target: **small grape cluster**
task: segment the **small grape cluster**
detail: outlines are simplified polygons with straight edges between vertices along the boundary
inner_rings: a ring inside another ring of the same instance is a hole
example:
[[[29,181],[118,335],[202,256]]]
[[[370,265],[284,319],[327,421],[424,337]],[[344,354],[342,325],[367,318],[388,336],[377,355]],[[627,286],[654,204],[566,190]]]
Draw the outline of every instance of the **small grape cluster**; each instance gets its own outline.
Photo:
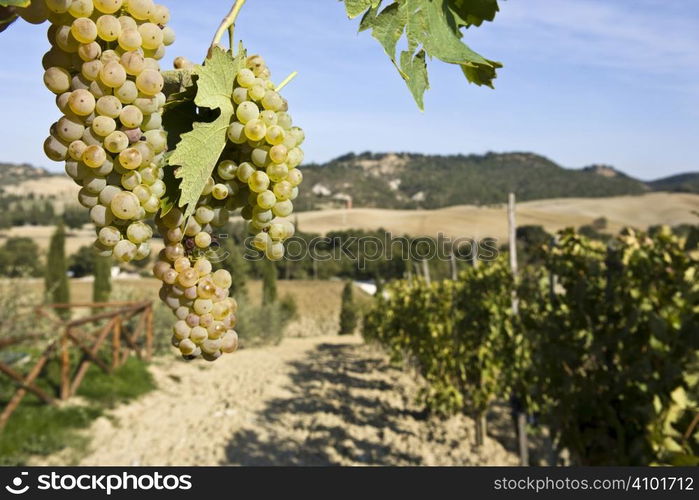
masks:
[[[235,116],[227,131],[228,143],[208,184],[205,193],[209,192],[212,203],[223,205],[230,210],[241,209],[242,217],[247,221],[250,234],[254,236],[253,245],[271,260],[280,260],[285,252],[283,242],[295,234],[294,225],[286,218],[293,213],[293,201],[298,195],[298,187],[304,178],[298,167],[303,162],[303,151],[299,148],[305,138],[301,128],[293,126],[287,102],[275,89],[270,72],[261,56],[252,56],[247,59],[247,65],[237,73],[232,94]]]
[[[158,61],[164,57],[166,45],[174,43],[174,31],[166,25],[170,18],[169,9],[150,0],[45,0],[50,27],[47,35],[52,46],[43,59],[45,85],[57,95],[56,103],[63,115],[52,127],[44,146],[45,154],[54,161],[65,161],[66,173],[81,186],[78,202],[90,210],[90,216],[97,228],[95,247],[102,256],[114,255],[121,262],[144,259],[150,255],[151,228],[143,221],[158,212],[161,197],[165,194],[162,166],[164,153],[167,149],[167,137],[162,125],[162,109],[166,99],[162,92],[164,81]]]
[[[238,348],[238,335],[234,329],[236,322],[237,302],[228,294],[232,283],[231,274],[223,268],[212,273],[212,262],[206,257],[212,242],[212,225],[228,219],[228,214],[201,205],[194,216],[186,221],[180,209],[173,208],[165,215],[155,219],[166,244],[154,267],[154,275],[163,282],[160,293],[161,300],[174,311],[177,321],[173,328],[172,344],[179,349],[185,359],[203,358],[208,361],[214,361],[224,353],[232,353]]]

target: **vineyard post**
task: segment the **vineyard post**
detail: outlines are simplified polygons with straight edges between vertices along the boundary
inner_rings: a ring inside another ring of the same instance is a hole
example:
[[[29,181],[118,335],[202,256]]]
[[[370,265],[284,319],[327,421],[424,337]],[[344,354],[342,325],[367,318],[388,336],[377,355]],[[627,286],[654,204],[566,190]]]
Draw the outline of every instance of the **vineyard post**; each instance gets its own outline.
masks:
[[[61,334],[60,341],[61,374],[60,391],[62,400],[67,400],[70,396],[71,389],[70,388],[70,367],[69,344],[69,340],[68,336],[70,328],[67,325]]]
[[[517,296],[516,286],[518,278],[518,269],[516,237],[516,200],[515,193],[509,193],[508,200],[508,218],[509,240],[509,252],[510,266],[513,279],[512,300],[512,314],[516,317],[519,313],[519,300]],[[517,423],[517,430],[520,458],[520,462],[523,467],[529,465],[528,444],[526,424],[526,412],[519,410],[516,415]]]
[[[428,259],[422,259],[422,271],[425,281],[428,286],[431,284],[431,278],[429,264],[427,260]]]
[[[453,249],[450,252],[450,257],[451,277],[452,281],[456,281],[458,277],[458,273],[457,264],[455,256]]]

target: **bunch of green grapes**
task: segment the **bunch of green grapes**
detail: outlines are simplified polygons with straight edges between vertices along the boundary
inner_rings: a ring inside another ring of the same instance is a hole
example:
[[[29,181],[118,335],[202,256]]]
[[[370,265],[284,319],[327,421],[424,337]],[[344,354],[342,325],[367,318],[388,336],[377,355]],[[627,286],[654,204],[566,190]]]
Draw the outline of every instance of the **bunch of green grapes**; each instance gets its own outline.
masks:
[[[248,58],[246,67],[238,72],[232,94],[235,112],[235,117],[227,132],[228,143],[204,192],[207,202],[213,207],[222,206],[230,210],[240,209],[244,219],[248,221],[249,232],[254,236],[253,245],[271,260],[280,260],[284,255],[284,241],[294,235],[295,227],[287,218],[293,213],[293,201],[298,195],[298,187],[304,178],[298,167],[303,162],[303,152],[300,147],[305,138],[303,131],[298,127],[293,126],[287,102],[275,89],[268,67],[259,55]]]
[[[233,280],[229,272],[222,269],[212,273],[212,264],[210,259],[213,227],[223,225],[229,218],[225,208],[214,209],[202,203],[197,209],[195,215],[186,221],[181,211],[175,208],[162,217],[155,219],[165,242],[165,247],[161,252],[153,270],[155,276],[163,282],[160,293],[161,300],[174,311],[177,320],[173,328],[172,344],[178,348],[185,359],[203,358],[208,361],[215,361],[224,353],[232,353],[238,348],[238,336],[234,328],[236,324],[237,301],[228,295]]]
[[[170,18],[169,9],[150,0],[45,0],[46,14],[51,24],[47,35],[52,47],[43,58],[44,84],[57,95],[56,103],[63,115],[52,127],[44,146],[47,156],[54,161],[65,161],[66,173],[80,185],[79,202],[89,210],[97,232],[96,248],[101,255],[113,255],[121,262],[149,257],[152,229],[143,221],[158,211],[165,188],[162,169],[163,157],[167,147],[167,137],[162,125],[162,108],[165,103],[164,82],[158,61],[164,57],[166,45],[174,43],[174,31],[166,25]],[[33,18],[40,15],[33,9]]]

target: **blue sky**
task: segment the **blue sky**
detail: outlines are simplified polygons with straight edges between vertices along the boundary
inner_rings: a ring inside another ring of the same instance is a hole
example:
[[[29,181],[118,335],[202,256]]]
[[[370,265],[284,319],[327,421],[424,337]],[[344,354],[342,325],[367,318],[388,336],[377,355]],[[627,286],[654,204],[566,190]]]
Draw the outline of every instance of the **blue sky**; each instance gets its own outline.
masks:
[[[240,16],[236,33],[252,53],[264,55],[277,81],[296,69],[300,74],[285,90],[296,123],[307,131],[306,160],[322,162],[350,151],[406,151],[436,154],[481,153],[488,151],[533,151],[568,167],[580,167],[594,163],[606,163],[645,180],[699,169],[699,1],[687,0],[504,0],[495,22],[466,32],[465,41],[481,54],[504,63],[494,90],[468,85],[457,68],[435,60],[430,63],[431,90],[426,94],[426,112],[420,112],[381,48],[368,33],[356,34],[357,21],[347,21],[342,5],[334,0],[249,0]],[[40,58],[48,47],[44,27],[18,23],[0,35],[0,108],[4,117],[0,140],[0,161],[27,162],[61,170],[42,155],[42,143],[50,124],[59,116],[50,94],[42,85]],[[201,62],[216,27],[231,3],[219,0],[168,0],[178,40],[168,51],[166,66],[177,54]]]

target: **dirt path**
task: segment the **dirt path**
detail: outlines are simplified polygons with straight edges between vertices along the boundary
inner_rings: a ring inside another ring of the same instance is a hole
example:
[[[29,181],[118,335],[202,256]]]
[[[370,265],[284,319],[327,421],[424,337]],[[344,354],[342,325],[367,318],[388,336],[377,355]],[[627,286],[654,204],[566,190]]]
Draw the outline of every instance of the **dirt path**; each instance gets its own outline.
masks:
[[[245,350],[211,365],[176,363],[166,357],[152,367],[159,389],[98,419],[86,432],[91,438],[90,448],[79,463],[83,465],[208,465],[225,464],[262,465],[443,464],[517,464],[516,456],[491,439],[480,451],[473,447],[474,424],[469,418],[455,417],[445,421],[425,417],[413,402],[417,387],[411,376],[390,367],[384,356],[354,337],[288,338],[279,346]],[[67,450],[36,463],[64,464],[75,451]]]

